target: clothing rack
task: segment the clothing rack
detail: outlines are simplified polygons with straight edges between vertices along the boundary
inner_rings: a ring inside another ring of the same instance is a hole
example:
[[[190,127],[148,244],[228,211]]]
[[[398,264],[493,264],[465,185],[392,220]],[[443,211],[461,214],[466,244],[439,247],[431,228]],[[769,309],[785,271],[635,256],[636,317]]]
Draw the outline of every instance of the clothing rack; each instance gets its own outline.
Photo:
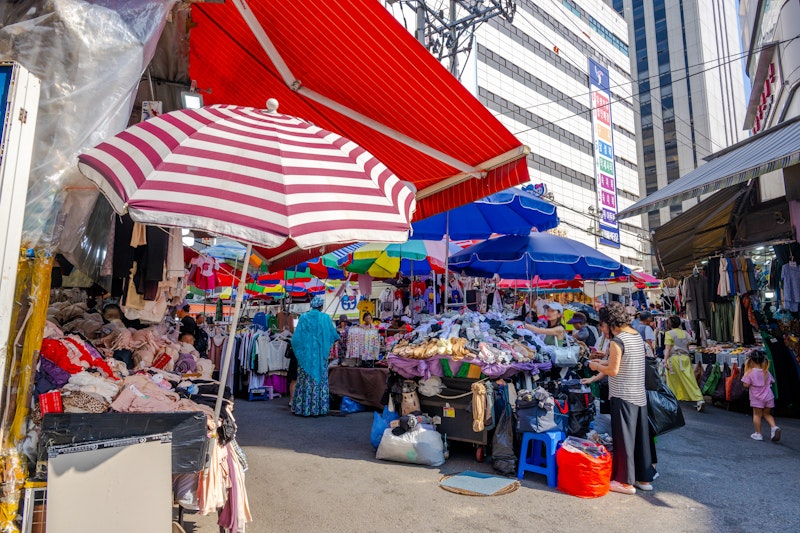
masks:
[[[761,243],[744,246],[728,248],[707,257],[710,258],[720,258],[724,257],[726,258],[734,256],[741,252],[748,251],[760,246],[771,246],[794,243],[798,241],[790,239],[776,239],[778,240],[769,241]]]

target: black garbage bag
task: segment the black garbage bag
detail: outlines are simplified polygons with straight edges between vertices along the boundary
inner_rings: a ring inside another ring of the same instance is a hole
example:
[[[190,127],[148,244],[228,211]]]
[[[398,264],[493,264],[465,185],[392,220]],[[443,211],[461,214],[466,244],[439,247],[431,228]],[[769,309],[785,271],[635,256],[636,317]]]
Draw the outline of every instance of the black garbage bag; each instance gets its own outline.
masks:
[[[510,405],[508,405],[502,412],[496,426],[492,446],[492,464],[495,471],[502,475],[511,476],[516,476],[517,470],[517,458],[514,451],[513,417],[511,413]]]
[[[658,390],[650,390],[646,391],[647,396],[648,420],[650,427],[652,436],[657,436],[679,428],[685,426],[685,421],[679,404],[675,396],[669,388],[662,383]]]
[[[517,476],[517,457],[514,451],[514,415],[511,411],[511,404],[508,400],[508,387],[499,387],[495,392],[495,415],[497,419],[497,424],[494,429],[494,437],[492,437],[492,466],[498,474],[506,476]],[[499,417],[496,416],[499,411]]]

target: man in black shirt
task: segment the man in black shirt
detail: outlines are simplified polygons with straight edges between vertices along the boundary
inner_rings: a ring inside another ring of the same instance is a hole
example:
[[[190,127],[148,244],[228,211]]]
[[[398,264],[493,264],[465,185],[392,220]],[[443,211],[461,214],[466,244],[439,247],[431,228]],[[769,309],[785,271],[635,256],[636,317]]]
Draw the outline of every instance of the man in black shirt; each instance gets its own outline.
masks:
[[[197,326],[196,321],[189,315],[190,307],[189,304],[185,305],[177,311],[176,316],[180,319],[182,324],[180,330],[180,334],[188,333],[192,335],[196,338]]]

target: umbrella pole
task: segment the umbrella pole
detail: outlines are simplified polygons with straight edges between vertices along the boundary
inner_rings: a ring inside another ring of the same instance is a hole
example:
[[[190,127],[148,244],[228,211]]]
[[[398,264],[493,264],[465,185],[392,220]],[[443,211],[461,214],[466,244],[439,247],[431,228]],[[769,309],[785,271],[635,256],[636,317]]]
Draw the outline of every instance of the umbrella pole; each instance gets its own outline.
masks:
[[[223,359],[223,364],[219,378],[219,388],[214,411],[214,426],[216,427],[218,423],[228,374],[233,353],[234,339],[245,288],[247,271],[247,268],[252,250],[252,244],[248,244],[244,262],[236,296],[235,304],[231,321],[228,341]]]
[[[449,245],[450,241],[449,232],[449,210],[446,213],[445,251],[445,265],[443,299],[443,312],[447,312],[448,303],[449,281]]]

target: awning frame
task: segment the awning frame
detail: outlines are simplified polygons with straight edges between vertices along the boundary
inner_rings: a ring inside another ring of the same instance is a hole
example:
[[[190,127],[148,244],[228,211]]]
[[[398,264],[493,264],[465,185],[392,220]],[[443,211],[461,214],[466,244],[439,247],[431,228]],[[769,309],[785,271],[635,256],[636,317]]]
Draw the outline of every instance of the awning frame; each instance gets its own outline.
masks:
[[[233,3],[264,50],[279,72],[284,82],[291,90],[325,106],[416,150],[463,172],[451,177],[423,190],[418,194],[418,198],[424,198],[471,178],[483,178],[492,169],[526,156],[531,150],[526,146],[522,146],[474,167],[448,155],[387,126],[304,86],[301,80],[297,79],[276,48],[248,4],[246,0],[233,0]]]
[[[622,219],[660,209],[699,196],[741,183],[747,182],[764,174],[800,163],[800,117],[796,117],[777,125],[713,154],[705,159],[706,163],[619,213],[616,218]],[[749,156],[767,150],[769,159],[742,168],[732,154],[739,150],[743,150],[741,157]],[[780,132],[786,133],[788,141],[781,144],[784,138],[772,137]],[[736,167],[728,170],[723,169],[726,165]],[[713,179],[704,180],[705,176]]]

